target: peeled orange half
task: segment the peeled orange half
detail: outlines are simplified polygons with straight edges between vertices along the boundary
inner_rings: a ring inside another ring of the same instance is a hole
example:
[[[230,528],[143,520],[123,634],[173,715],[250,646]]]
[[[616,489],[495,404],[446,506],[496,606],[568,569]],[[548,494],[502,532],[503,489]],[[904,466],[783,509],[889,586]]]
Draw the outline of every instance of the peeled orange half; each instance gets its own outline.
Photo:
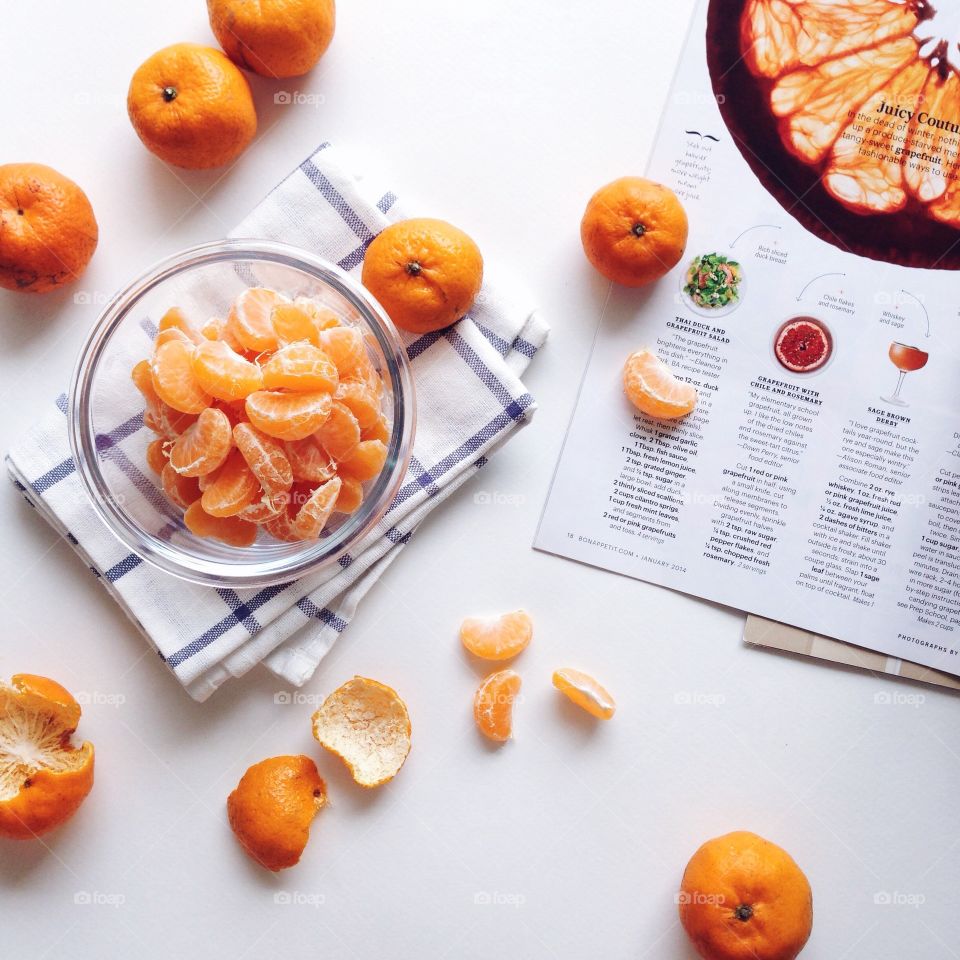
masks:
[[[19,673],[8,684],[0,683],[0,836],[27,839],[42,835],[71,818],[92,788],[94,775],[94,748],[88,741],[76,748],[71,740],[82,711],[74,697],[59,684],[47,678]]]

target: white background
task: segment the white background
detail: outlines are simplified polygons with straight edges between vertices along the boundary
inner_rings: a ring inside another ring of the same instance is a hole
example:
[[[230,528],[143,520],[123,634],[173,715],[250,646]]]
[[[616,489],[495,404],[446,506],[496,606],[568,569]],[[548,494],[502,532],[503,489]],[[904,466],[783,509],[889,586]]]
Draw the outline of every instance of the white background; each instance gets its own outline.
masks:
[[[125,118],[125,90],[134,68],[155,49],[175,41],[212,42],[202,0],[169,0],[159,5],[35,1],[5,4],[0,82],[3,95],[1,161],[47,162],[78,181],[90,195],[101,226],[100,248],[77,286],[39,298],[0,292],[0,438],[5,449],[62,389],[97,306],[73,304],[78,291],[96,302],[161,256],[222,234],[321,141],[331,140],[391,183],[410,207],[457,222],[479,241],[491,275],[510,270],[534,292],[554,331],[526,378],[541,407],[536,419],[460,495],[437,512],[366,601],[356,621],[302,693],[314,701],[357,672],[395,685],[411,707],[415,746],[399,778],[378,792],[362,792],[310,736],[311,702],[276,704],[279,685],[261,670],[231,684],[201,706],[189,700],[72,553],[9,488],[0,501],[0,599],[5,613],[0,673],[47,673],[90,699],[80,731],[97,745],[97,784],[76,818],[41,843],[0,841],[0,919],[4,957],[372,957],[692,958],[676,917],[674,894],[687,859],[704,839],[734,829],[751,829],[785,846],[805,869],[814,889],[815,923],[804,958],[955,958],[960,954],[958,789],[960,750],[956,697],[929,688],[742,646],[740,614],[529,549],[608,286],[585,263],[578,240],[578,220],[592,189],[622,173],[642,173],[693,4],[611,0],[588,2],[342,3],[334,45],[311,76],[295,81],[254,81],[261,128],[254,146],[227,173],[175,173],[144,151]],[[226,824],[224,800],[250,762],[296,751],[315,757],[332,795],[299,866],[274,877],[244,857]],[[522,607],[536,619],[535,642],[517,663],[525,682],[513,743],[491,748],[473,730],[469,704],[483,668],[461,654],[455,632],[462,616]],[[548,679],[563,664],[588,669],[608,684],[620,703],[616,719],[601,726],[559,699]],[[637,299],[616,290],[608,303],[641,326]],[[324,103],[273,104],[278,90],[322,95]],[[481,490],[500,503],[474,502]]]

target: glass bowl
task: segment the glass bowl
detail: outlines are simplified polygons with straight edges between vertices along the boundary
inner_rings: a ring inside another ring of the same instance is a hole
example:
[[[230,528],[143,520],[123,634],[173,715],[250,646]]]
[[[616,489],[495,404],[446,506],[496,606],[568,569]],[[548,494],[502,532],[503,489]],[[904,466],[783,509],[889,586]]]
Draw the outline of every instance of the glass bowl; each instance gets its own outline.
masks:
[[[79,476],[99,517],[131,552],[171,574],[196,583],[240,588],[277,585],[334,565],[362,542],[388,509],[406,472],[415,428],[415,395],[404,344],[383,309],[363,288],[338,267],[306,251],[277,242],[241,239],[196,245],[157,264],[116,295],[101,314],[81,350],[71,385],[68,416],[69,440]],[[318,541],[282,543],[261,530],[252,546],[239,548],[193,534],[183,525],[182,510],[168,500],[146,462],[146,446],[156,436],[143,425],[144,400],[129,376],[134,363],[150,356],[158,319],[173,305],[201,323],[210,317],[225,317],[231,303],[245,287],[268,286],[290,297],[305,296],[316,300],[362,330],[370,356],[384,381],[383,411],[391,425],[386,462],[379,476],[365,485],[364,503],[353,515],[334,514]]]

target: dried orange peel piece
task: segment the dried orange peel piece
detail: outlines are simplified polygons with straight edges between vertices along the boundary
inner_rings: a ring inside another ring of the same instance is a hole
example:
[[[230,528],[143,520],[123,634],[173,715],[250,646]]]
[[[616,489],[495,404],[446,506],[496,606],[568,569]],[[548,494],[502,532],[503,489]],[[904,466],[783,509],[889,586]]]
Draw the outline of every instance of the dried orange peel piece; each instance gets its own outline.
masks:
[[[521,687],[521,676],[513,670],[507,669],[490,675],[479,686],[474,699],[474,717],[478,730],[487,738],[497,742],[504,742],[512,737],[512,719],[513,707],[518,698]]]
[[[75,748],[71,739],[79,721],[81,710],[75,698],[59,684],[47,678],[19,673],[8,684],[0,683],[0,836],[26,840],[41,835],[71,818],[92,788],[94,773],[94,748],[88,741]]]
[[[578,670],[570,668],[563,668],[554,672],[552,680],[554,686],[576,705],[595,717],[601,719],[609,719],[615,714],[616,704],[612,696],[591,676]]]
[[[298,862],[308,841],[310,825],[327,800],[326,787],[312,759],[302,755],[269,758],[253,765],[245,773],[227,800],[228,821],[243,849],[262,866],[274,872],[293,866]]]
[[[411,745],[411,725],[406,705],[393,688],[372,679],[356,676],[333,692],[313,715],[313,734],[320,744],[342,759],[359,785],[368,788],[380,786],[396,776],[406,759]]]
[[[466,618],[460,626],[460,638],[463,645],[469,652],[480,658],[497,661],[509,659],[519,654],[529,645],[533,634],[532,620],[526,612],[519,610],[494,619]]]

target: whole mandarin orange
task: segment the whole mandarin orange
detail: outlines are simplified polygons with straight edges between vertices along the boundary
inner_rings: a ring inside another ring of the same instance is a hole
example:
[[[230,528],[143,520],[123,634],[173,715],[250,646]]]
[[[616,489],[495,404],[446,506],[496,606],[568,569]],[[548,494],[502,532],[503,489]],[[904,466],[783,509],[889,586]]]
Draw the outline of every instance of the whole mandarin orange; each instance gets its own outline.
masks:
[[[257,130],[257,117],[249,85],[243,73],[220,50],[193,43],[178,43],[164,48],[152,55],[135,71],[128,90],[127,103],[129,117],[137,134],[148,149],[165,162],[188,169],[207,169],[223,166],[234,160],[251,142]]]
[[[0,287],[23,292],[47,292],[75,279],[84,271],[96,248],[98,240],[98,226],[89,199],[77,184],[50,167],[34,163],[11,163],[0,165]]]
[[[266,77],[285,78],[305,74],[314,66],[329,46],[335,31],[335,0],[206,0],[211,29],[229,58],[238,65]]]
[[[326,789],[314,762],[305,755],[271,757],[252,765],[245,773],[226,801],[229,823],[242,847],[255,860],[267,869],[275,872],[295,865],[299,860],[309,838],[310,823],[326,802]]]
[[[475,242],[463,231],[442,220],[419,218],[399,222],[385,228],[367,248],[362,271],[362,282],[386,310],[393,322],[401,329],[420,334],[445,328],[463,317],[471,308],[481,288],[483,275],[483,258]]]
[[[685,250],[688,233],[688,223],[685,211],[673,191],[662,185],[640,177],[623,177],[599,189],[589,201],[581,223],[581,238],[583,247],[589,261],[603,276],[617,283],[631,287],[640,287],[660,278],[676,265]]]
[[[689,861],[683,876],[678,900],[680,920],[693,945],[705,960],[793,960],[802,950],[812,930],[812,893],[807,879],[796,863],[782,848],[750,832],[738,831],[715,838],[702,845]]]
[[[46,833],[72,817],[94,785],[94,748],[88,741],[75,748],[71,742],[82,711],[74,697],[59,684],[44,677],[19,673],[7,684],[0,684],[0,835],[16,839],[30,839]]]

